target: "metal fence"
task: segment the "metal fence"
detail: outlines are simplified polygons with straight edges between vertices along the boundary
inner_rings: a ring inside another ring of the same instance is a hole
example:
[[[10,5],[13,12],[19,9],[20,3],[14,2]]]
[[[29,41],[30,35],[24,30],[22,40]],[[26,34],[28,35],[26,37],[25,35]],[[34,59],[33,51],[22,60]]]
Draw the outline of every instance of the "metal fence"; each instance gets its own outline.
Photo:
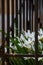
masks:
[[[4,33],[5,33],[5,20],[4,19],[5,16],[4,16],[5,14],[4,14],[4,4],[5,4],[5,0],[1,0],[1,3],[2,3],[2,46],[1,49],[0,49],[1,51],[0,51],[1,53],[0,53],[0,57],[2,57],[2,65],[5,65],[5,62],[7,60],[7,65],[9,65],[9,57],[19,57],[20,58],[20,57],[34,57],[35,58],[36,65],[38,65],[38,57],[43,57],[43,55],[38,55],[38,0],[35,0],[35,6],[33,6],[33,0],[19,0],[19,5],[18,5],[18,0],[16,0],[16,26],[18,30],[18,28],[21,28],[19,29],[20,31],[19,33],[21,33],[22,30],[22,28],[25,30],[30,29],[32,31],[33,30],[33,9],[35,11],[35,54],[34,55],[29,55],[30,54],[20,55],[20,54],[18,55],[19,54],[15,55],[15,54],[10,54],[9,49],[7,49],[7,53],[5,54],[5,49],[4,50],[5,42],[7,42],[7,46],[9,46],[10,43],[9,42],[10,31],[12,31],[12,37],[14,38],[14,0],[11,0],[11,6],[12,6],[12,24],[10,28],[10,15],[9,14],[10,13],[10,6],[9,5],[10,0],[7,0],[7,38],[5,39]],[[16,35],[18,35],[18,31],[16,32]],[[28,20],[28,16],[29,16],[29,20]],[[18,25],[18,21],[19,21],[19,25]],[[19,7],[19,10],[18,10],[18,7]],[[18,17],[19,17],[19,20],[18,20]],[[25,5],[27,6],[25,7]],[[30,11],[28,12],[28,10]],[[25,18],[27,19],[25,20]],[[23,1],[23,4],[22,1]],[[22,12],[23,11],[23,13]],[[30,13],[28,14],[28,13]],[[22,14],[24,14],[22,15]],[[25,17],[25,16],[27,16]],[[23,17],[23,19],[22,18]],[[22,22],[22,21],[24,21]],[[24,26],[22,27],[22,26]],[[31,13],[32,13],[32,14]],[[19,16],[18,15],[19,15]],[[26,22],[25,21],[26,21]]]

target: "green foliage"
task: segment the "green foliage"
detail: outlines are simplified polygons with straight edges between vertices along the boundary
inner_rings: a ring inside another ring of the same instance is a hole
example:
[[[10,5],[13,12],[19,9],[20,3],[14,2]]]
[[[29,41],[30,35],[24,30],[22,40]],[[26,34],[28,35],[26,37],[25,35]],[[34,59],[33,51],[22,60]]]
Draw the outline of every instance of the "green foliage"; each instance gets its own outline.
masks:
[[[9,39],[10,41],[10,45],[12,43],[11,47],[9,46],[10,47],[6,46],[5,47],[10,49],[11,51],[12,53],[12,51],[17,54],[30,54],[28,53],[34,54],[34,51],[31,47],[31,49],[24,46],[20,46],[20,42],[22,44],[24,44],[24,41],[19,41],[18,38],[20,37],[16,38],[18,37],[14,37],[14,40],[11,36]],[[10,57],[9,59],[10,65],[35,65],[35,59],[34,58],[30,58],[28,57],[29,58],[25,57],[21,58],[16,57],[16,58],[14,57]],[[42,50],[40,47],[40,43],[38,46],[38,53],[41,54],[42,54],[43,46],[43,38],[40,39],[40,40],[42,44]],[[42,59],[38,61],[38,65],[43,65],[43,59]],[[26,40],[27,40],[29,39],[25,37],[24,32],[23,34]],[[4,33],[5,36],[7,36],[7,33]],[[1,33],[3,31],[1,30],[0,30]],[[31,42],[31,44],[32,44],[32,43]],[[14,47],[14,48],[13,49],[13,47]],[[15,49],[15,47],[16,47],[16,48]]]
[[[39,61],[39,65],[43,65],[43,59]]]
[[[18,41],[17,37],[15,37],[15,41],[13,38],[10,38],[11,41],[9,42],[12,42],[13,45],[16,46],[17,50],[16,48],[16,52],[15,49],[11,49],[16,53],[20,53],[23,54],[29,53],[29,49],[28,48],[19,46],[20,42]],[[10,46],[10,48],[11,48],[11,47]]]
[[[18,58],[12,57],[9,58],[10,64],[11,65],[35,65],[35,59],[33,58],[29,58],[25,57],[21,58],[16,57]],[[10,47],[14,52],[14,53],[21,54],[28,54],[29,52],[33,54],[35,52],[33,50],[27,49],[29,48],[19,46],[20,42],[19,42],[17,37],[15,37],[15,41],[13,38],[10,38],[11,41],[9,42],[13,42],[11,43],[15,45],[13,46],[16,46],[17,49],[16,50]],[[43,65],[43,59],[38,61],[38,65]],[[37,53],[40,53],[41,55],[40,44],[38,47],[40,51]],[[26,60],[26,58],[27,58],[27,59]]]
[[[13,65],[34,65],[35,64],[35,60],[31,58],[27,60],[26,60],[23,58],[10,58],[10,64]]]

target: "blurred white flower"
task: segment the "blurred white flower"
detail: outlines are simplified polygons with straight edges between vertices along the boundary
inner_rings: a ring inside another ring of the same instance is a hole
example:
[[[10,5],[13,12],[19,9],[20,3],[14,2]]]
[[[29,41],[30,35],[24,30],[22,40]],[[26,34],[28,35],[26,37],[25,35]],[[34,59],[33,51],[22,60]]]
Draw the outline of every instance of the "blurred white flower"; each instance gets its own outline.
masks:
[[[42,57],[40,57],[39,59],[38,57],[38,61],[42,60]]]
[[[30,33],[31,34],[29,29],[27,32],[28,37],[30,37]]]
[[[42,45],[41,41],[39,41],[40,49],[42,49]]]
[[[23,35],[24,34],[21,34],[20,38],[21,42],[22,40],[25,41],[25,39]]]
[[[32,42],[31,47],[32,45],[32,50],[35,51],[34,44],[34,42]]]
[[[23,43],[19,42],[21,43],[17,44],[21,47],[23,47]]]
[[[35,51],[34,45],[35,39],[35,32],[30,33],[30,30],[26,31],[28,32],[24,31],[24,34],[21,34],[20,39],[18,36],[17,38],[19,42],[18,45],[21,47],[25,47],[29,49],[33,49],[31,50]],[[43,37],[43,32],[41,28],[38,32],[39,32],[38,36],[38,40],[40,48],[41,49],[42,49],[42,45],[41,40]],[[11,44],[10,47],[12,44],[11,42]],[[27,38],[27,39],[26,40],[26,38]],[[16,40],[16,39],[15,38],[15,40]],[[13,48],[14,48],[14,47],[13,46]],[[15,48],[16,50],[16,47]],[[40,60],[40,59],[39,58],[39,60]]]
[[[29,43],[26,39],[24,42],[25,45],[28,45]]]
[[[38,35],[38,40],[40,40],[41,36]]]
[[[24,44],[22,45],[25,47],[31,49],[31,45],[29,43],[28,45]]]
[[[43,34],[42,36],[38,35],[38,40],[42,39],[43,38]]]
[[[37,32],[39,32],[39,35],[43,35],[43,30],[41,29]]]
[[[42,56],[43,54],[43,49],[42,51]]]
[[[26,31],[25,33],[25,37],[28,38],[28,35]]]
[[[29,37],[28,39],[28,43],[31,44],[32,42],[32,41]]]

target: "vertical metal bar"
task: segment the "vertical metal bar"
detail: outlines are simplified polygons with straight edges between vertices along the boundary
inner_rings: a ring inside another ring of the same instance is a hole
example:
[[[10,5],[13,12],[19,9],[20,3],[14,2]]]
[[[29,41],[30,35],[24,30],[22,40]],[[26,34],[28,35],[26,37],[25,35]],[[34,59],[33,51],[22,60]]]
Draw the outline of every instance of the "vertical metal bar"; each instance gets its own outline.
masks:
[[[16,35],[18,35],[18,0],[16,0]]]
[[[31,3],[32,11],[32,21],[31,19],[32,30],[33,32],[33,0],[32,1],[32,5]]]
[[[10,30],[10,26],[9,28],[10,24],[10,16],[8,15],[10,15],[9,11],[10,12],[9,10],[10,6],[9,8],[10,4],[9,6],[9,0],[7,0],[7,44],[9,47],[9,40]],[[9,49],[7,49],[8,54],[9,53]]]
[[[5,26],[4,17],[4,0],[2,0],[2,65],[5,65],[4,60],[4,56],[3,55],[5,50],[4,49],[5,38],[4,37],[4,30]]]
[[[7,0],[7,46],[9,46],[9,42],[10,32],[10,26],[9,28],[10,24],[10,2],[9,4],[10,0]],[[7,60],[7,65],[9,65],[9,57]],[[9,49],[7,47],[7,52],[9,55]]]
[[[23,28],[25,31],[25,0],[23,0]]]
[[[12,4],[12,37],[14,40],[14,0],[10,1],[12,2],[11,6]],[[12,52],[13,52],[13,51],[12,50]]]
[[[26,31],[28,27],[27,28],[28,24],[28,0],[26,0]]]
[[[12,0],[12,36],[14,39],[14,0]]]
[[[31,0],[29,0],[29,16],[30,28],[30,32],[31,30]]]
[[[35,55],[36,65],[38,65],[38,0],[35,0]]]
[[[21,28],[22,25],[21,22],[21,7],[22,3],[21,5],[21,0],[20,1],[20,34],[22,29]]]

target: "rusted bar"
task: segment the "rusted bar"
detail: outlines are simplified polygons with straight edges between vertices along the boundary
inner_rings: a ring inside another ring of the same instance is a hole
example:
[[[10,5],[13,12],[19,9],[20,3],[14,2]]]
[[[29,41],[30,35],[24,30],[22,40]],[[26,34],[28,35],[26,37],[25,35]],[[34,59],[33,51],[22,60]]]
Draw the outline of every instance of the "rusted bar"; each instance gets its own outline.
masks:
[[[16,0],[16,35],[18,35],[18,0]]]
[[[27,30],[29,26],[28,25],[28,21],[29,23],[28,18],[28,0],[26,0],[26,30]],[[27,28],[27,26],[28,26],[28,27]]]
[[[12,36],[14,39],[14,0],[10,0],[12,1]]]
[[[35,57],[35,53],[34,55],[30,54],[31,55],[27,54],[22,55],[24,54],[6,54],[6,56],[12,57],[10,56],[15,57]],[[38,57],[43,57],[43,55],[38,55]]]
[[[4,57],[35,57],[37,55],[33,54],[11,54],[5,53],[7,54],[3,54]],[[41,57],[43,57],[43,55],[42,54],[38,54],[38,58]],[[0,52],[0,57],[2,57],[2,52],[1,54]]]
[[[22,6],[21,0],[19,0],[20,2],[20,12],[19,10],[20,14],[20,34],[22,29],[21,27],[22,25],[21,20],[22,22],[21,17],[21,11],[22,13],[21,8],[22,10],[21,4]]]
[[[38,65],[38,0],[35,0],[35,59],[36,65]]]
[[[9,4],[10,0],[7,0],[7,46],[9,46],[9,42],[10,32],[10,2]],[[9,65],[9,57],[7,60],[7,65]],[[7,52],[9,55],[9,49],[7,47]]]
[[[18,58],[25,57],[35,57],[35,55],[23,54],[25,55],[21,54],[7,54],[6,53],[7,57],[20,57]]]
[[[12,37],[14,40],[14,0],[11,0],[12,4],[11,3],[12,7]],[[14,45],[13,43],[12,46]],[[13,51],[12,50],[12,52],[13,52]]]
[[[9,54],[5,53],[7,54],[3,54],[3,56],[8,57],[8,58],[11,57],[35,57],[35,55],[29,54]],[[0,56],[2,56],[2,54],[1,52]]]
[[[33,0],[32,1],[31,7],[32,9],[32,21],[31,19],[32,30],[33,32]]]
[[[10,9],[9,5],[10,7],[9,3],[10,5],[9,1],[11,0],[7,0],[7,46],[9,46],[9,42],[10,32],[9,28],[10,30],[10,12],[9,14],[10,10],[8,9]],[[7,49],[7,53],[9,53],[9,49]]]
[[[30,27],[29,28],[31,32],[31,0],[29,0],[29,17]]]
[[[25,0],[23,0],[23,28],[25,31]]]
[[[4,33],[5,29],[5,25],[4,14],[4,0],[2,0],[2,65],[5,65],[4,60],[4,56],[3,55],[5,51],[4,48],[5,40]]]

